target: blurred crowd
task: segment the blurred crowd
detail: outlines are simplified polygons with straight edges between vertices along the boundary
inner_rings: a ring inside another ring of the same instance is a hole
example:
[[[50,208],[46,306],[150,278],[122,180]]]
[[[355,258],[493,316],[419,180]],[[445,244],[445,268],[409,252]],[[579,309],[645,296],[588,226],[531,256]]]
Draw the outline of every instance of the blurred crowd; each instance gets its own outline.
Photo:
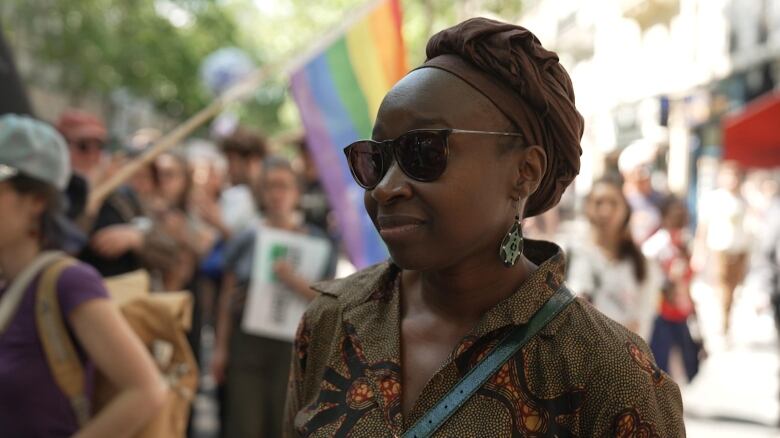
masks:
[[[200,366],[209,370],[220,387],[220,413],[226,436],[255,436],[258,430],[272,437],[282,433],[276,429],[284,402],[292,343],[248,334],[238,328],[254,268],[255,242],[258,225],[324,238],[332,247],[325,278],[334,276],[339,258],[328,203],[303,139],[288,146],[292,161],[269,151],[268,142],[260,133],[241,127],[212,143],[201,141],[165,152],[137,172],[95,208],[89,202],[91,192],[112,177],[119,169],[146,153],[161,134],[155,130],[141,130],[126,144],[110,149],[107,128],[98,116],[78,110],[67,110],[55,125],[67,143],[72,173],[65,192],[66,216],[64,246],[67,252],[95,268],[106,279],[142,270],[150,274],[152,291],[190,291],[195,305],[189,339],[195,358],[201,358],[201,330],[204,326],[216,330],[216,340],[210,362]],[[278,260],[273,267],[275,276],[295,293],[310,301],[315,295],[287,261]],[[341,260],[342,269],[351,270],[349,262]]]
[[[681,197],[657,186],[659,170],[655,166],[654,149],[639,141],[623,150],[614,166],[595,182],[574,213],[559,210],[526,222],[528,235],[563,241],[567,255],[567,280],[570,286],[604,313],[640,335],[648,342],[659,366],[681,382],[690,381],[697,374],[701,360],[707,357],[707,346],[729,345],[733,303],[749,275],[764,298],[765,307],[771,307],[777,319],[780,314],[780,264],[778,259],[780,240],[780,179],[777,171],[744,169],[734,162],[719,160],[714,186],[690,198]],[[716,333],[704,334],[697,313],[697,307],[706,300],[717,301],[720,314],[712,317],[720,327]],[[696,295],[695,285],[704,285],[708,293]]]
[[[125,166],[148,152],[161,133],[143,129],[120,147],[109,147],[107,128],[98,116],[77,110],[67,110],[55,124],[66,143],[72,172],[63,195],[67,220],[61,222],[64,249],[108,278],[142,270],[150,274],[152,291],[189,291],[195,304],[189,342],[196,358],[209,357],[201,366],[217,384],[223,436],[249,436],[260,432],[277,437],[292,349],[291,342],[248,334],[239,327],[253,274],[258,225],[326,239],[332,247],[324,278],[333,277],[340,262],[342,275],[351,269],[337,248],[339,240],[318,175],[302,138],[287,147],[292,161],[270,152],[267,140],[243,126],[213,142],[202,140],[161,153],[95,207],[89,202],[90,194]],[[654,186],[655,157],[642,146],[623,149],[617,164],[593,184],[573,215],[560,209],[525,221],[526,237],[550,238],[562,242],[568,258],[566,278],[571,287],[607,315],[646,339],[660,367],[680,382],[693,380],[708,349],[697,318],[697,298],[692,291],[696,281],[711,285],[710,299],[719,299],[721,335],[727,340],[734,300],[749,273],[755,276],[780,322],[780,262],[780,179],[771,171],[745,171],[733,162],[719,162],[715,187],[689,200]],[[287,261],[279,260],[273,266],[274,275],[291,291],[307,301],[315,297],[305,281]],[[208,356],[200,353],[204,326],[216,333]]]

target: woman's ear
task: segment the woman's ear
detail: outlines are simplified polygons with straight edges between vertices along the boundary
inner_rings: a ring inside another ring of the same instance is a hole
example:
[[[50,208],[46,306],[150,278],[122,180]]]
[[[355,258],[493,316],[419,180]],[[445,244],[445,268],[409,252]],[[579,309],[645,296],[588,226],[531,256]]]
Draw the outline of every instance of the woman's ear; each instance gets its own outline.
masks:
[[[46,198],[41,195],[33,195],[29,197],[29,201],[31,209],[35,216],[41,216],[46,209],[47,205]]]
[[[47,207],[47,204],[45,196],[37,194],[23,194],[19,196],[21,211],[27,218],[30,223],[37,224],[45,211]]]
[[[537,145],[533,145],[520,149],[516,151],[516,171],[514,179],[513,195],[522,199],[527,198],[537,190],[546,170],[547,164],[547,160],[546,153],[543,148]]]

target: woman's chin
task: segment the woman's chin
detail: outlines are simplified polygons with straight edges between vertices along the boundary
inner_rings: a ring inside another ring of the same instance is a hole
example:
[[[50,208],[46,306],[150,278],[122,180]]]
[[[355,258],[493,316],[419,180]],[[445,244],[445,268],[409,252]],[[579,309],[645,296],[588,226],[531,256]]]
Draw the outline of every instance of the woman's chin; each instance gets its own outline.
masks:
[[[393,263],[402,269],[406,270],[423,271],[429,269],[432,265],[429,255],[419,250],[416,251],[412,250],[397,250],[389,249],[390,257]]]
[[[402,269],[406,270],[421,271],[428,271],[437,269],[447,265],[440,257],[436,257],[440,254],[433,253],[428,249],[418,247],[416,248],[407,248],[401,249],[388,247],[392,262]]]

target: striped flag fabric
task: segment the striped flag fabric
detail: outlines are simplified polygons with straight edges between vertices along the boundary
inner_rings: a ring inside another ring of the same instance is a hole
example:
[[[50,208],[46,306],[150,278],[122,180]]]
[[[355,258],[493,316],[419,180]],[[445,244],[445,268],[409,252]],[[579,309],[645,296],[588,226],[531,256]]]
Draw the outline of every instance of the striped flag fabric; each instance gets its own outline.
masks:
[[[401,30],[401,12],[399,0],[379,0],[322,51],[291,75],[291,93],[298,107],[306,134],[307,143],[319,171],[323,186],[338,221],[343,242],[350,260],[359,269],[387,259],[387,250],[364,210],[363,191],[353,180],[342,151],[345,146],[359,139],[370,138],[373,125],[380,103],[389,89],[408,72]]]

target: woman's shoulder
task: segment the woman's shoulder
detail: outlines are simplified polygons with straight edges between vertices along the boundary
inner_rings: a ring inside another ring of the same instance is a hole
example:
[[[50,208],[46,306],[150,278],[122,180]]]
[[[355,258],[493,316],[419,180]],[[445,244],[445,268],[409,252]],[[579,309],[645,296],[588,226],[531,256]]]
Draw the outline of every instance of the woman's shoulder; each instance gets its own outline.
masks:
[[[338,332],[345,312],[365,302],[378,290],[391,290],[392,281],[387,278],[398,270],[390,262],[384,262],[359,271],[345,278],[320,282],[310,286],[319,294],[309,305],[302,319],[296,339],[296,344],[308,344],[329,345],[336,341]]]
[[[597,379],[602,377],[606,380],[599,385],[608,391],[620,387],[639,389],[667,385],[677,392],[677,386],[656,364],[649,347],[641,337],[605,315],[599,311],[584,299],[578,298],[571,307],[571,311],[561,327],[557,329],[557,334],[563,336],[562,342],[577,345],[576,351],[586,356],[590,375]]]
[[[642,338],[606,316],[584,300],[578,298],[571,306],[565,317],[559,319],[555,337],[564,357],[563,363],[572,368],[566,371],[582,386],[589,400],[587,412],[583,412],[584,417],[590,418],[587,429],[598,437],[604,434],[627,414],[646,424],[660,436],[677,436],[682,423],[682,401],[677,384],[657,366],[648,346]]]
[[[76,288],[84,283],[91,284],[97,283],[101,285],[103,284],[103,279],[100,273],[91,265],[87,263],[73,259],[71,263],[61,271],[57,281],[58,289],[67,288]]]
[[[572,304],[567,318],[562,318],[561,326],[556,329],[556,333],[575,338],[576,342],[584,348],[606,354],[595,359],[599,360],[611,360],[610,356],[616,353],[627,352],[627,343],[637,344],[641,350],[649,352],[649,348],[640,337],[604,314],[583,298],[577,298]],[[619,353],[619,357],[625,356]]]
[[[63,314],[67,315],[79,305],[87,301],[94,299],[107,299],[109,295],[102,277],[94,267],[84,262],[76,261],[64,269],[59,276],[56,284],[59,303]]]
[[[395,277],[400,270],[390,262],[386,261],[358,271],[344,278],[319,282],[312,285],[312,289],[319,294],[308,307],[304,317],[308,322],[314,324],[323,319],[327,319],[333,316],[367,301],[371,296],[380,291],[391,291],[393,286]]]
[[[312,289],[320,294],[309,306],[309,310],[332,307],[347,308],[365,301],[370,295],[379,290],[391,287],[399,269],[391,263],[386,261],[358,271],[349,276],[344,278],[319,282],[312,285]]]

